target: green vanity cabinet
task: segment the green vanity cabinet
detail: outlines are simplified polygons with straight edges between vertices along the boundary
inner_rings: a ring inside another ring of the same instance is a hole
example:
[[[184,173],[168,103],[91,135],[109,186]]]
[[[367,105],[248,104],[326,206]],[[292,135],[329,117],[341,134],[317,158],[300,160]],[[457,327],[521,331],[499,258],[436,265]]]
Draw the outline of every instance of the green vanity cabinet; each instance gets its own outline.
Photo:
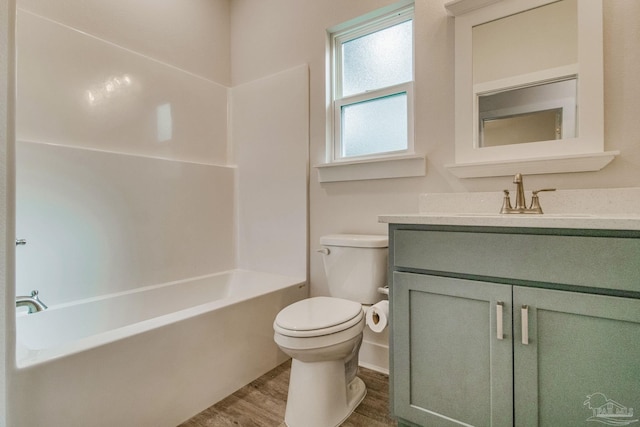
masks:
[[[393,363],[392,372],[394,396],[394,412],[397,417],[425,426],[451,425],[512,426],[512,347],[509,339],[498,340],[496,334],[496,305],[503,302],[503,317],[511,317],[507,311],[511,305],[511,287],[496,284],[418,274],[394,272],[393,277]],[[511,322],[503,320],[503,334],[511,337]]]
[[[517,426],[548,426],[621,425],[640,424],[640,376],[640,299],[625,298],[513,286],[514,335],[513,344],[515,417]],[[522,318],[528,319],[528,328],[523,329]],[[525,345],[523,341],[524,330],[529,334]],[[598,411],[604,412],[597,416]]]
[[[395,225],[390,226],[391,373],[392,411],[402,426],[533,426],[640,425],[640,343],[640,236],[635,233],[570,231],[566,230],[514,230]],[[518,250],[531,236],[534,249]],[[505,258],[487,263],[490,254]],[[519,258],[516,254],[528,251],[531,256]],[[443,253],[429,246],[438,242]],[[622,260],[612,261],[617,254]]]

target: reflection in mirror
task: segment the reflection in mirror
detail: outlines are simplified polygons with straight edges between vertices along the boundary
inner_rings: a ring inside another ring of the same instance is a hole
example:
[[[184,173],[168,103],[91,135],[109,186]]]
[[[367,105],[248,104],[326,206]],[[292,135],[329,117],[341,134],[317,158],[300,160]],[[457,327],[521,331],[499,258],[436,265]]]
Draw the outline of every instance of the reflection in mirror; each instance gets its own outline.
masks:
[[[561,139],[561,131],[562,109],[554,109],[556,110],[539,111],[495,118],[491,118],[481,119],[481,146],[494,146],[532,142],[546,140]]]
[[[537,85],[480,95],[478,101],[479,147],[486,147],[542,141],[558,140],[577,137],[576,117],[577,103],[577,78],[544,83]]]

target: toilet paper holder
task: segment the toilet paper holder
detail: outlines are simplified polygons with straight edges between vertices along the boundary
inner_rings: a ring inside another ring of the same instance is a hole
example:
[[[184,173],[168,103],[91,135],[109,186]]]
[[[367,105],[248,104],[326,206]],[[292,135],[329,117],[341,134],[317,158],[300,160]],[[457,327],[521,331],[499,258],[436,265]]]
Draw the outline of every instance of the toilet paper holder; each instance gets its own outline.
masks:
[[[388,300],[385,299],[373,305],[366,311],[365,318],[366,323],[371,330],[375,333],[381,333],[387,328],[389,320],[389,315]]]
[[[371,316],[371,319],[376,326],[381,320],[379,315],[374,309]],[[381,294],[387,295],[388,297],[389,293],[389,289],[388,285],[383,287],[378,287],[377,291]]]

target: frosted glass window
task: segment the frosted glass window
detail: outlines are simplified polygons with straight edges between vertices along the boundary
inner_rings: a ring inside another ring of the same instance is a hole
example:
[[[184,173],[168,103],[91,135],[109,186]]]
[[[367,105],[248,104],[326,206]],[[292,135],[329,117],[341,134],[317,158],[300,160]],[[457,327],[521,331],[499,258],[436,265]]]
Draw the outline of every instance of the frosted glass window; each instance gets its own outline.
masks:
[[[407,122],[407,93],[403,93],[394,95],[358,103],[342,106],[342,134],[341,157],[365,156],[375,153],[385,153],[406,150],[408,129]]]
[[[342,44],[342,96],[347,96],[411,81],[413,77],[413,65],[412,54],[413,48],[412,21],[407,21],[390,27],[346,42]]]
[[[413,24],[414,10],[413,3],[402,2],[397,9],[381,11],[379,16],[369,15],[365,21],[361,18],[339,25],[339,29],[331,33],[331,47],[332,69],[330,90],[332,103],[331,115],[332,137],[328,142],[327,155],[329,162],[351,161],[363,158],[381,158],[413,153]]]

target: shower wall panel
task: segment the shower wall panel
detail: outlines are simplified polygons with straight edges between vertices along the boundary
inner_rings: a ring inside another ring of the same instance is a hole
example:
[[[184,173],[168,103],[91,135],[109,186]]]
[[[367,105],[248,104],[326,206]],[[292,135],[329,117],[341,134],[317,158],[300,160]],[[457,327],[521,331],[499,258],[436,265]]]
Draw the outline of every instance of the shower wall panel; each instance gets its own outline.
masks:
[[[42,300],[49,305],[232,269],[235,265],[233,245],[234,183],[235,168],[181,162],[19,141],[17,145],[17,237],[28,241],[26,245],[17,247],[17,293],[22,295],[38,288]]]
[[[184,62],[166,63],[174,55],[149,56],[154,50],[136,51],[143,45],[126,37],[126,22],[111,32],[103,32],[98,24],[91,28],[78,15],[93,9],[91,20],[106,20],[108,13],[139,7],[129,1],[114,6],[101,17],[97,10],[103,2],[83,3],[86,9],[75,11],[73,2],[47,7],[47,2],[26,1],[18,5],[17,28],[17,238],[28,240],[26,245],[17,247],[17,294],[26,294],[37,288],[43,301],[49,305],[227,270],[235,268],[234,204],[235,168],[228,165],[227,105],[228,87],[183,68]],[[222,54],[218,59],[228,65],[228,58]],[[160,20],[140,26],[162,25]],[[148,37],[157,37],[148,29]]]

